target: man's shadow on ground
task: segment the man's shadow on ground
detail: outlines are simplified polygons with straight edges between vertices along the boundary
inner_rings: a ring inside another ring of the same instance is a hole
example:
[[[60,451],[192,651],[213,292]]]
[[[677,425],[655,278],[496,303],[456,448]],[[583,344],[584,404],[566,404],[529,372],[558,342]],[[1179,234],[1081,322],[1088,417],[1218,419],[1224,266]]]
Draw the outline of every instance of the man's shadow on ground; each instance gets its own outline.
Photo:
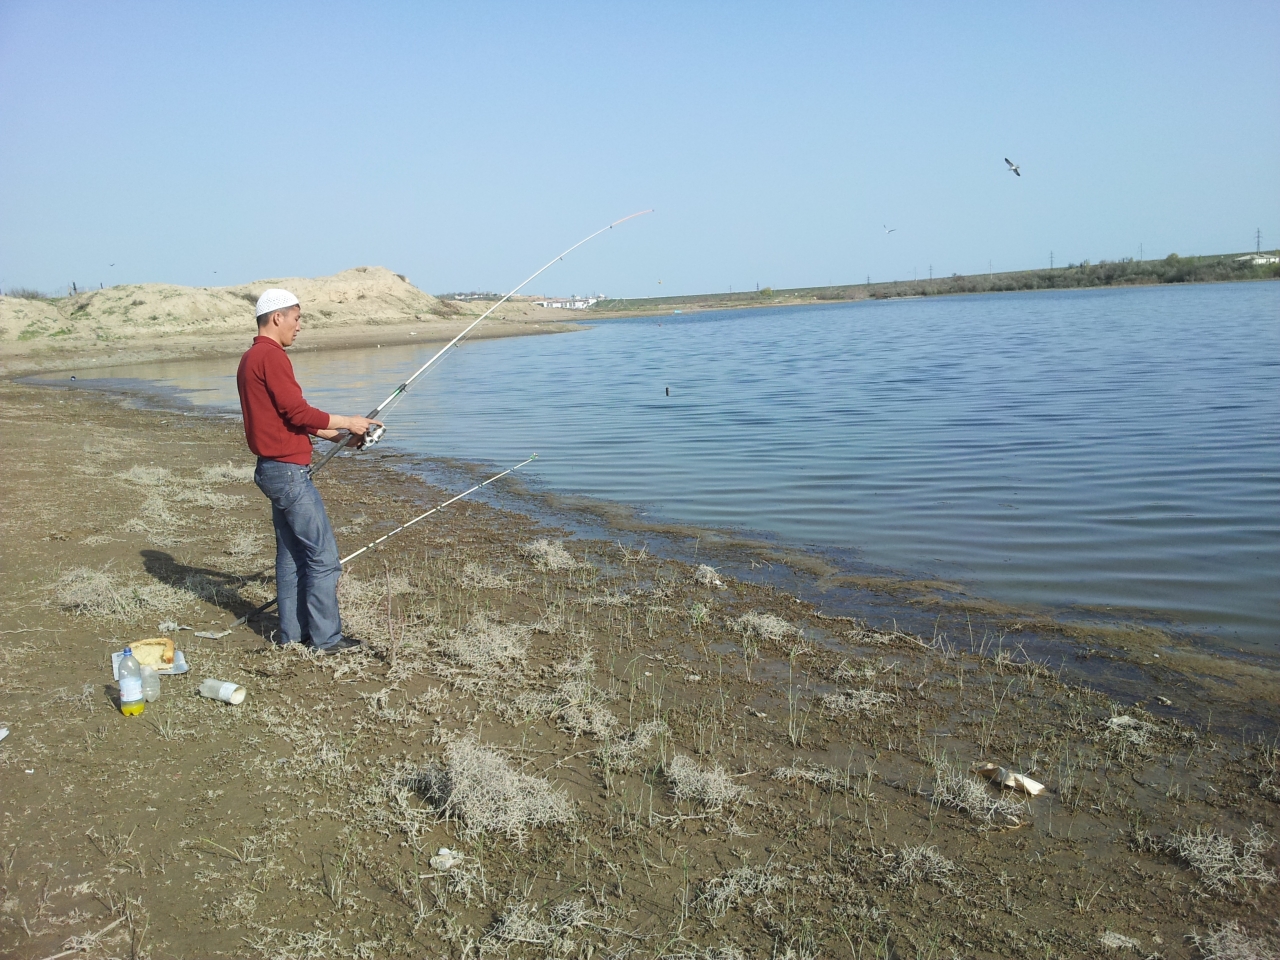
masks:
[[[172,555],[160,550],[146,549],[140,551],[145,571],[159,582],[210,603],[229,614],[232,620],[245,616],[262,605],[243,596],[241,591],[253,584],[273,582],[274,578],[274,567],[244,575],[210,568],[193,566],[179,562]],[[250,619],[245,625],[265,640],[269,640],[279,629],[279,620],[272,612],[265,612]]]

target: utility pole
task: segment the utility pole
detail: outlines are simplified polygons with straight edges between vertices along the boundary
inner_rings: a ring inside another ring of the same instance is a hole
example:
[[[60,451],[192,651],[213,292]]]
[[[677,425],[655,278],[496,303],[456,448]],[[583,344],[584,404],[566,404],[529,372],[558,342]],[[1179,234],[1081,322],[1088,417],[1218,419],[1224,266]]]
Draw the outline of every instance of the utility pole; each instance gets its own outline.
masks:
[[[1052,271],[1054,268],[1054,253],[1051,249],[1050,254],[1050,270]]]
[[[933,271],[932,264],[930,264],[929,269],[929,277],[931,282],[932,282],[933,276]]]
[[[867,275],[866,281],[868,288],[871,284],[871,279],[869,275]]]
[[[1255,232],[1256,253],[1260,253],[1260,238],[1261,240],[1260,228],[1257,228]]]
[[[993,261],[989,260],[989,279],[993,278],[992,277],[993,271],[992,262]]]

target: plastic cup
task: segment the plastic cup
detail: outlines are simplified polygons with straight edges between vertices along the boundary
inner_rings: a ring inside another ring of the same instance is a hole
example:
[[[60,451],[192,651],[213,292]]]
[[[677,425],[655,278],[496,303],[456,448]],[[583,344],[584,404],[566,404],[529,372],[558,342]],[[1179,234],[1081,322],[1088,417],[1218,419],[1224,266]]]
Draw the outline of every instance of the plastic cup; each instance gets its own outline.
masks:
[[[200,695],[211,699],[215,699],[233,705],[239,705],[245,699],[246,693],[245,688],[232,682],[209,678],[202,681],[199,690]]]

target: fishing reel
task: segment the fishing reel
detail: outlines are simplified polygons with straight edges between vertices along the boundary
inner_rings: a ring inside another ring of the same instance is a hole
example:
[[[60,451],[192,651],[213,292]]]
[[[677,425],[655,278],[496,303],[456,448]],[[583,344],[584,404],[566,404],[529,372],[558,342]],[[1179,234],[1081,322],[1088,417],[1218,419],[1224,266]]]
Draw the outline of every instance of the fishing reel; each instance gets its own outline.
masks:
[[[357,450],[366,450],[380,441],[384,436],[386,432],[385,426],[378,424],[374,424],[365,433],[356,446]]]

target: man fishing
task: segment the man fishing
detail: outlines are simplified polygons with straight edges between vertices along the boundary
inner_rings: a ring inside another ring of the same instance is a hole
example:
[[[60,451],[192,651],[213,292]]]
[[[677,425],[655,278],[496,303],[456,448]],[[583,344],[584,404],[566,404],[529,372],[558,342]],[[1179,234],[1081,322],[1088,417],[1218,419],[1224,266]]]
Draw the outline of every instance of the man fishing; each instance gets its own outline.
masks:
[[[307,642],[318,651],[333,653],[359,646],[359,641],[343,637],[337,599],[337,584],[341,569],[337,546],[322,499],[311,479],[312,435],[335,442],[361,436],[378,422],[364,417],[330,415],[306,403],[285,348],[293,344],[301,328],[301,308],[297,297],[284,289],[267,289],[256,302],[258,334],[238,365],[237,382],[248,446],[258,457],[254,481],[271,502],[277,550],[275,567],[281,643]]]

